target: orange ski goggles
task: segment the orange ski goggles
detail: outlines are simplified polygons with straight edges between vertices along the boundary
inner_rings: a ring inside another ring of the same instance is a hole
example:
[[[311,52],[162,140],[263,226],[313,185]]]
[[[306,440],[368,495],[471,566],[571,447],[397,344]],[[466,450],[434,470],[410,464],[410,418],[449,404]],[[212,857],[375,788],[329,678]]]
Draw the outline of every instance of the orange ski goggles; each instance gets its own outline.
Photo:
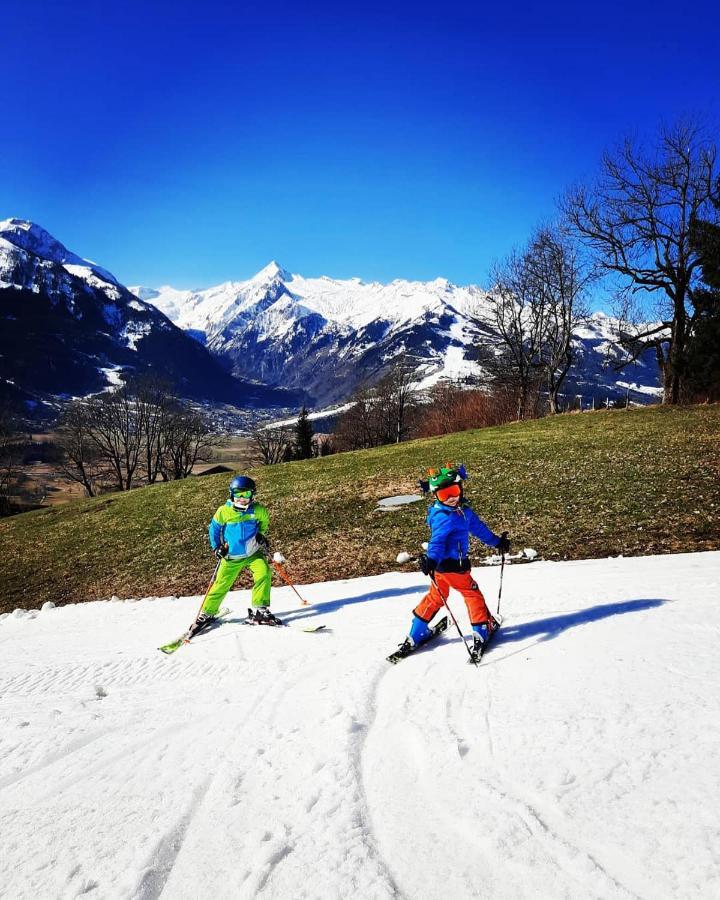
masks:
[[[438,489],[435,493],[440,502],[444,502],[453,497],[460,497],[461,493],[460,485],[457,484],[453,484],[446,487]]]

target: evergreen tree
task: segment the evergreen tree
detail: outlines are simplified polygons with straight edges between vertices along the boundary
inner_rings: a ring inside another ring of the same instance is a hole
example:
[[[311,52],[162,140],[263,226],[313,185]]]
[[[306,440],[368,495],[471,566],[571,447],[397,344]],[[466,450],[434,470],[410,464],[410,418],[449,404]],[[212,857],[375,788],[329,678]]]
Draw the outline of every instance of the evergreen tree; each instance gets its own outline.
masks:
[[[700,258],[703,286],[698,288],[697,312],[687,350],[686,394],[688,400],[716,402],[720,399],[720,226],[710,222],[700,220],[693,223],[690,242]],[[720,202],[716,198],[715,204],[720,207]],[[720,194],[720,181],[717,188]]]
[[[296,425],[295,444],[295,459],[308,459],[314,457],[314,433],[312,425],[309,419],[307,408],[303,405]]]

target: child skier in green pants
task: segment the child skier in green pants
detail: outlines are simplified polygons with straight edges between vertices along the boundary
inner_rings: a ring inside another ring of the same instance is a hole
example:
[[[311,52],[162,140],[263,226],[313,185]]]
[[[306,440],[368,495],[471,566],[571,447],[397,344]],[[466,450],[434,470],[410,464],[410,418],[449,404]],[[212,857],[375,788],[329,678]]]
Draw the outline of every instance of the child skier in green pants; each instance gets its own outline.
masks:
[[[224,598],[232,588],[240,572],[249,567],[254,579],[250,615],[258,624],[281,625],[281,621],[270,612],[271,572],[265,554],[269,545],[267,534],[269,526],[269,514],[267,508],[254,500],[256,489],[255,481],[246,476],[235,476],[230,483],[228,500],[217,510],[210,523],[208,532],[210,545],[220,561],[214,581],[205,598],[201,612],[193,628],[194,632],[207,625],[216,615]]]

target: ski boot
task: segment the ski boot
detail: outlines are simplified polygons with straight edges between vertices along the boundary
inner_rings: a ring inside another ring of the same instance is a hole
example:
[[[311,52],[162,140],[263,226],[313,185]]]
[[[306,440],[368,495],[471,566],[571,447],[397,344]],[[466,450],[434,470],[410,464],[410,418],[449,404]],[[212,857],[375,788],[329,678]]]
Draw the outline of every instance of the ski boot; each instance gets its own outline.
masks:
[[[436,625],[431,628],[425,621],[416,616],[414,616],[408,636],[405,639],[398,647],[396,651],[386,658],[388,662],[395,663],[411,654],[420,646],[427,643],[445,631],[447,627],[447,617],[443,617]]]
[[[412,648],[424,642],[433,634],[427,622],[416,615],[414,615],[406,641],[409,642]]]
[[[491,615],[489,620],[485,622],[472,625],[473,635],[472,662],[476,664],[480,661],[491,639],[500,626],[500,623]]]
[[[248,608],[248,614],[247,621],[252,624],[271,626],[281,626],[285,624],[266,607],[260,607],[255,610]]]
[[[408,635],[398,647],[396,653],[400,656],[405,656],[412,652],[418,646],[428,640],[432,633],[427,623],[422,619],[414,615]]]
[[[188,628],[187,637],[188,640],[209,626],[216,621],[216,617],[208,614],[201,612],[194,623]]]

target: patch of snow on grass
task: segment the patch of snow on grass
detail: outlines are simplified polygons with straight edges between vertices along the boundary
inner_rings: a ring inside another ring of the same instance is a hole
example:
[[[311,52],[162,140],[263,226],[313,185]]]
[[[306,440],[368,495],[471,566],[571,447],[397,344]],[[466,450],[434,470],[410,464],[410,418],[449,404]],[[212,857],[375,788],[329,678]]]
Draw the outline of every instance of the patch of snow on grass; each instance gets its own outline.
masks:
[[[385,509],[397,507],[414,503],[424,499],[422,495],[412,494],[414,495],[398,495],[378,500],[378,506]]]

